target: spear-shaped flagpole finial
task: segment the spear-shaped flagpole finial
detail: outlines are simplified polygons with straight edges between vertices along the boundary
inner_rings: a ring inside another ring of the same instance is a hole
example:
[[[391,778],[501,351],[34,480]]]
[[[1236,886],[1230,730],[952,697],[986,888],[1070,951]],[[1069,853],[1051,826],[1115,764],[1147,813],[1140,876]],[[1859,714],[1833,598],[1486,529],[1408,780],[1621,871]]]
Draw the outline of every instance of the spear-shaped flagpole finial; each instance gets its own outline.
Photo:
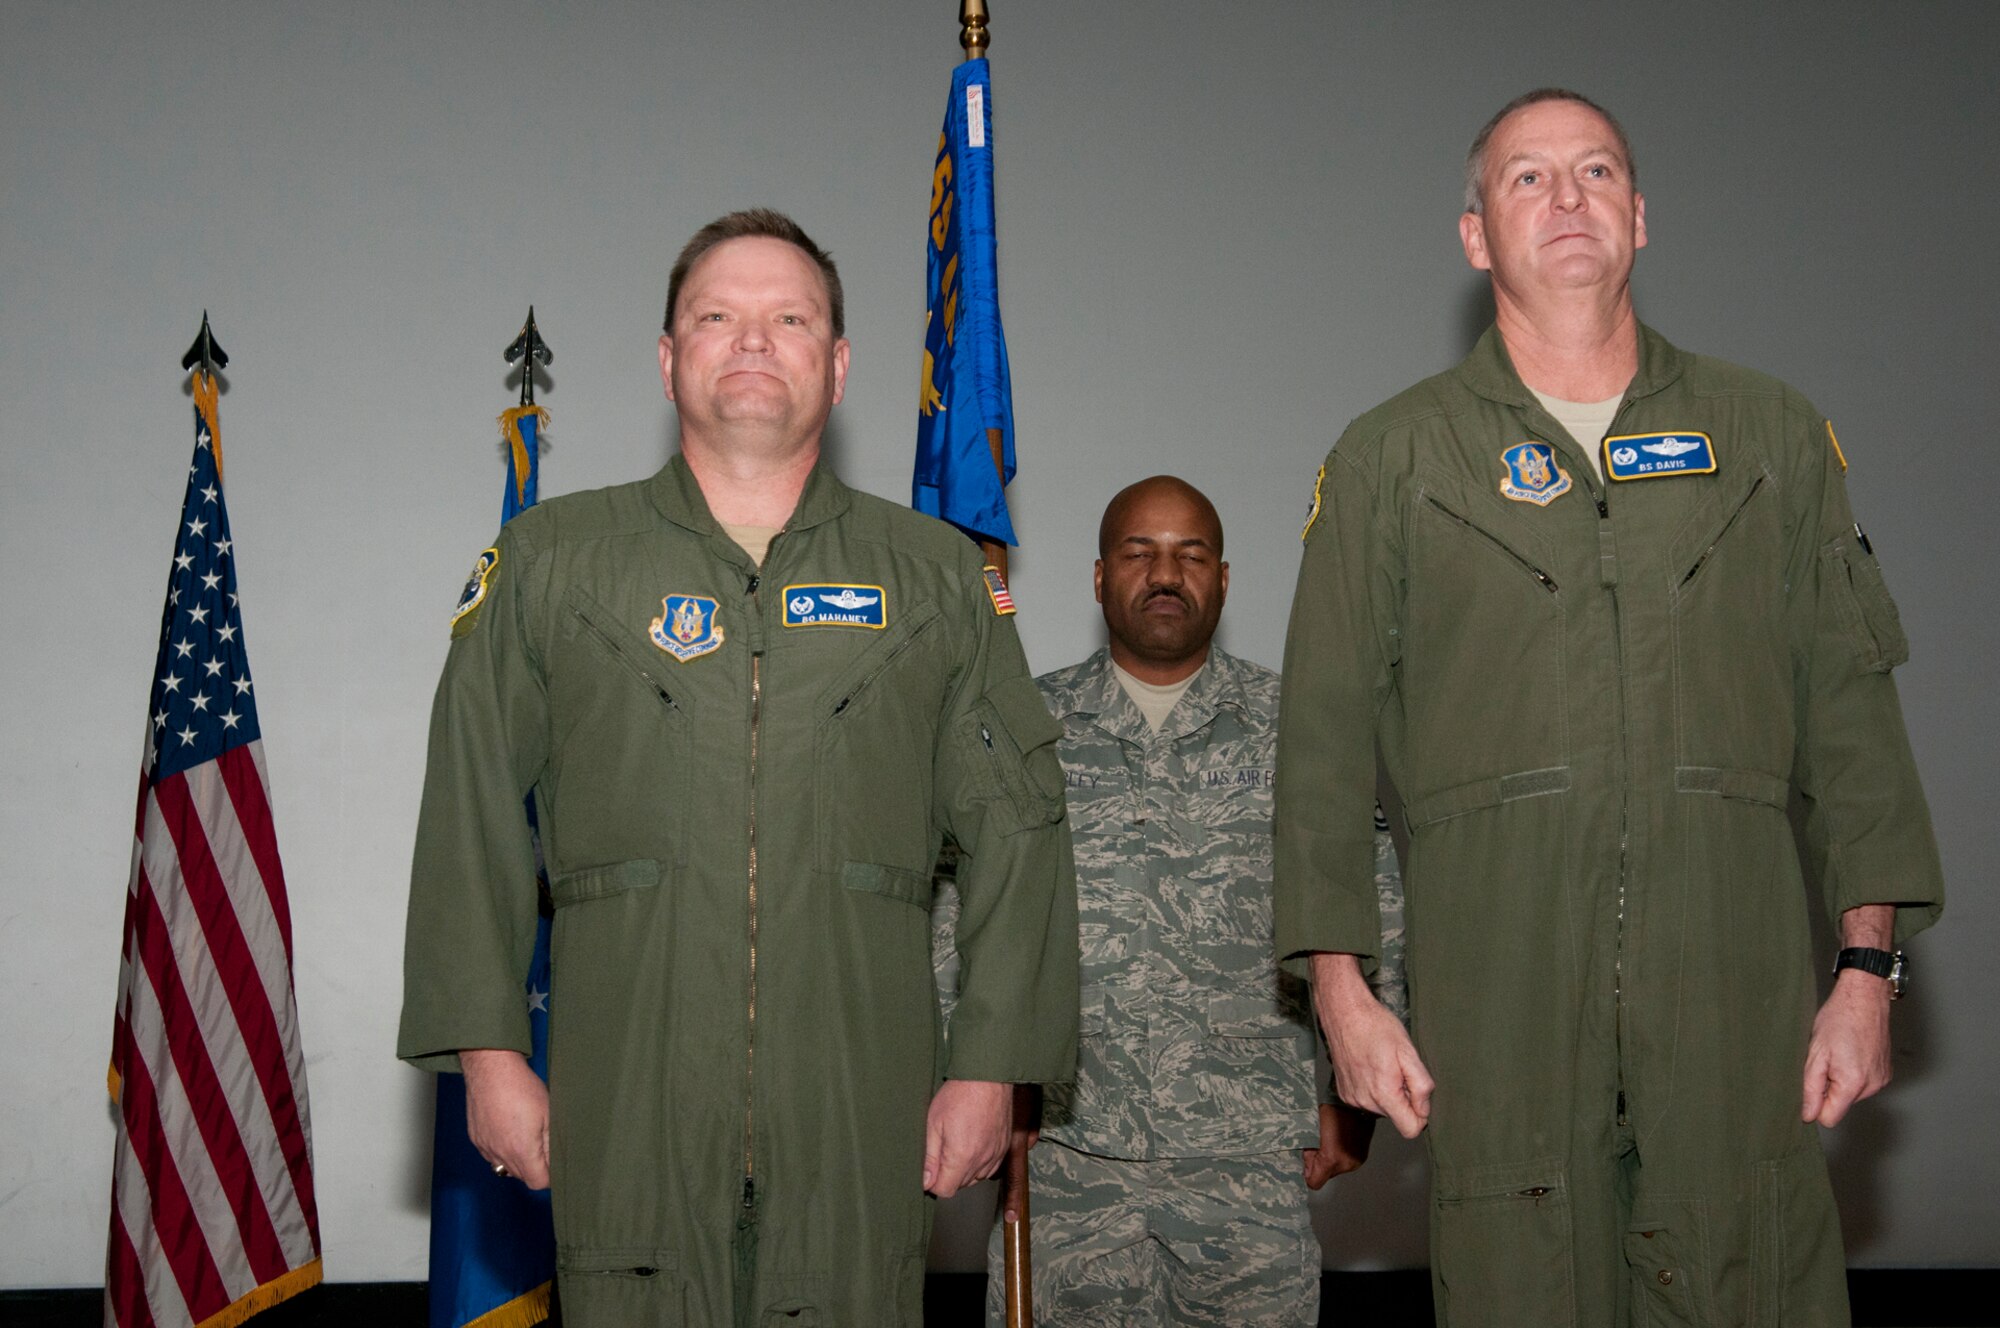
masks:
[[[521,362],[522,370],[520,404],[524,406],[535,404],[534,389],[534,365],[537,361],[545,367],[553,363],[553,352],[537,329],[532,303],[522,330],[503,353],[507,363]]]
[[[196,339],[182,358],[181,365],[184,370],[193,370],[198,364],[203,372],[212,376],[216,370],[226,368],[229,361],[226,352],[214,338],[211,330],[208,313],[204,309],[201,327]]]
[[[987,9],[985,0],[960,0],[960,19],[962,26],[960,41],[967,60],[983,58],[990,41],[987,29]]]

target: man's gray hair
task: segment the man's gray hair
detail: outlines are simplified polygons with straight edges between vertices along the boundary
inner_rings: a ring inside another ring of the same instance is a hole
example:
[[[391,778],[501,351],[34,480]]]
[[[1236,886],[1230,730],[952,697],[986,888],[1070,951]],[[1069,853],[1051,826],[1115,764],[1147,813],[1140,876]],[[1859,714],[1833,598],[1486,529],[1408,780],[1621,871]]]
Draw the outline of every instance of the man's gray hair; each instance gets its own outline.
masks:
[[[1488,147],[1492,136],[1501,122],[1515,112],[1528,106],[1551,101],[1570,101],[1586,107],[1600,115],[1612,129],[1632,186],[1636,191],[1638,180],[1636,161],[1625,131],[1615,116],[1583,94],[1559,87],[1542,87],[1523,94],[1510,101],[1491,117],[1476,135],[1466,157],[1464,210],[1475,215],[1482,211],[1481,188]]]

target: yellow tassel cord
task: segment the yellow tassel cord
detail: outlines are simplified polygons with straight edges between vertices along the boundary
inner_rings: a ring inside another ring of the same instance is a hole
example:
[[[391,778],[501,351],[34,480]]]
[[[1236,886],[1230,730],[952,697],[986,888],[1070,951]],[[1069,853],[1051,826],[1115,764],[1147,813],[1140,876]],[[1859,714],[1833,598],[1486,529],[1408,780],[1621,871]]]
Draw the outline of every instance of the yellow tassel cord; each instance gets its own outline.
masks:
[[[208,428],[217,471],[218,479],[222,477],[222,452],[220,444],[218,389],[216,378],[197,369],[193,373],[192,380],[195,403]]]
[[[537,442],[539,447],[540,431],[547,428],[550,418],[548,411],[539,405],[531,404],[515,407],[503,412],[498,418],[502,438],[511,448],[514,461],[514,472],[517,488],[517,502],[526,502],[525,490],[529,469],[529,460],[524,439],[520,430],[520,421],[531,416],[537,420]]]
[[[107,1071],[107,1086],[112,1103],[117,1104],[121,1102],[122,1086],[122,1077],[114,1063]]]
[[[547,1320],[550,1314],[551,1284],[546,1282],[520,1296],[470,1321],[464,1328],[531,1328]]]
[[[251,1291],[224,1309],[202,1321],[195,1328],[234,1328],[253,1316],[321,1282],[323,1273],[321,1259],[315,1259]]]

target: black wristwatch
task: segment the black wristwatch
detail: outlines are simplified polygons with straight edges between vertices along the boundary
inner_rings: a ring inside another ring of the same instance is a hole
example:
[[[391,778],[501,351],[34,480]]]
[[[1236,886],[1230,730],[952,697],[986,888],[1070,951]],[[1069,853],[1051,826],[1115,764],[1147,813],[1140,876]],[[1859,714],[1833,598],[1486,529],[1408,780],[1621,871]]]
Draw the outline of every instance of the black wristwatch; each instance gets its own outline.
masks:
[[[1893,952],[1869,947],[1851,947],[1839,950],[1833,970],[1836,976],[1844,969],[1855,968],[1888,981],[1891,1000],[1900,999],[1905,993],[1908,983],[1908,965],[1904,951],[1898,950]]]

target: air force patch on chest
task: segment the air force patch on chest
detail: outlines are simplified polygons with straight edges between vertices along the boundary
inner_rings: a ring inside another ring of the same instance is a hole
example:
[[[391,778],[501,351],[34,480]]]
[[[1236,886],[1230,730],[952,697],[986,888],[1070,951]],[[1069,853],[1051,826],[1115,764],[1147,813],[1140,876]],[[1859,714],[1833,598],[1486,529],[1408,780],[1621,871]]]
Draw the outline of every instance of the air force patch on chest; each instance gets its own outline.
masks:
[[[1605,475],[1609,480],[1619,481],[1688,474],[1709,474],[1717,469],[1710,437],[1706,433],[1684,432],[1608,437],[1604,440]]]
[[[881,586],[830,584],[789,585],[784,589],[783,626],[787,628],[818,626],[846,626],[879,629],[886,626],[885,591]]]
[[[682,663],[714,651],[724,643],[724,632],[717,619],[718,601],[713,598],[689,595],[668,595],[663,598],[663,614],[651,621],[649,636],[655,645]]]
[[[1571,476],[1557,464],[1553,448],[1546,443],[1527,441],[1508,449],[1500,455],[1509,472],[1499,483],[1499,491],[1510,500],[1544,506],[1572,488]]]

